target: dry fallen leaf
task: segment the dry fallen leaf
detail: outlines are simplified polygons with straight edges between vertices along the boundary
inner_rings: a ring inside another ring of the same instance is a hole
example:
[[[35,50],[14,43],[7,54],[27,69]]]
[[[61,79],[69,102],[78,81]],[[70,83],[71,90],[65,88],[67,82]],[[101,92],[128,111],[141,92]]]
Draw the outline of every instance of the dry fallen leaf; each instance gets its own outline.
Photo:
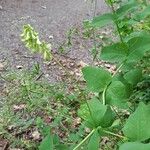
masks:
[[[54,120],[53,119],[51,116],[45,116],[44,119],[45,123],[49,124],[50,123]]]
[[[84,63],[86,62],[81,61],[79,62],[78,63],[78,67],[81,68],[82,68],[88,65],[89,64]]]
[[[18,105],[14,105],[13,107],[14,111],[19,111],[25,109],[26,105],[25,104],[22,104]]]
[[[81,124],[81,118],[78,117],[74,119],[72,125],[73,129],[74,128]]]
[[[32,136],[34,140],[39,140],[40,138],[40,132],[39,134],[38,130],[37,130],[33,132],[32,135]]]

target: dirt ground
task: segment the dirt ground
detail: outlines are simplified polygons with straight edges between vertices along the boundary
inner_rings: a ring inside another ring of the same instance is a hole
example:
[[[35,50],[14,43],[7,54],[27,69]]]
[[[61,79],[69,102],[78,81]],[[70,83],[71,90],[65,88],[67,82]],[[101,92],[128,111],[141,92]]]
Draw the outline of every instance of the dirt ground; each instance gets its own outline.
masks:
[[[46,66],[41,62],[43,62],[39,56],[31,55],[34,57],[30,57],[31,53],[25,48],[20,39],[21,30],[24,24],[31,24],[39,33],[41,39],[52,43],[53,49],[57,50],[58,47],[66,37],[66,33],[71,27],[75,27],[80,28],[83,20],[91,18],[93,15],[93,9],[94,7],[89,0],[86,3],[85,0],[0,0],[0,63],[7,66],[12,69],[17,68],[17,66],[22,66],[25,68],[30,68],[34,63],[38,61],[42,66],[47,74],[49,74],[49,80],[52,81],[56,79],[55,74],[57,74],[57,69],[49,67],[44,68]],[[87,49],[89,48],[88,43],[86,46],[88,47],[82,47],[78,42],[74,47],[70,49],[69,53],[67,55],[72,58],[76,59],[76,61],[82,60],[86,62],[89,62],[91,58]],[[100,14],[106,12],[108,9],[106,5],[103,0],[98,0],[97,11]],[[81,42],[81,38],[76,40]],[[53,39],[49,38],[53,35]],[[54,71],[54,73],[51,72]]]

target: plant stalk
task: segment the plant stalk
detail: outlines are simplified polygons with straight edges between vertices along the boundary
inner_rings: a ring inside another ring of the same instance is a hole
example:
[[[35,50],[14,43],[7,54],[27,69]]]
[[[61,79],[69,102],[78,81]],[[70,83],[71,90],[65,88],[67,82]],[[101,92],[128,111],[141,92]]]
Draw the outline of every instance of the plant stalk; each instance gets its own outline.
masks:
[[[83,144],[88,140],[88,137],[89,139],[91,135],[92,137],[92,135],[95,131],[97,129],[93,129],[81,142],[72,150],[76,150]]]
[[[120,138],[124,138],[123,139],[127,137],[117,134],[116,134],[112,132],[106,130],[102,130],[106,133]]]
[[[116,26],[120,39],[121,42],[124,43],[120,30],[118,23],[118,20],[117,22],[116,17],[114,22]],[[110,0],[110,4],[113,14],[116,15],[116,12],[114,7],[113,4],[112,0]]]
[[[104,106],[106,103],[106,93],[108,85],[104,88],[104,90],[102,94],[102,100]]]

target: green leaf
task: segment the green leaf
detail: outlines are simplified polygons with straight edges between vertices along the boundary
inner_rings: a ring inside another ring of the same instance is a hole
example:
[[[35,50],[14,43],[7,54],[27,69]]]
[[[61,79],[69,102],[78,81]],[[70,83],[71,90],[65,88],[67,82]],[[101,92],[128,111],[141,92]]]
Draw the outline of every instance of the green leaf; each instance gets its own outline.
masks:
[[[100,16],[95,17],[92,21],[91,24],[93,27],[102,27],[111,23],[114,21],[114,15],[111,13],[108,13],[104,14]]]
[[[90,127],[95,128],[101,125],[101,121],[105,114],[107,110],[107,106],[101,104],[99,100],[95,99],[92,99],[92,100],[88,102],[88,103],[90,110],[88,108],[89,116],[88,115],[86,121],[88,126],[88,124],[93,126]]]
[[[89,67],[84,67],[82,70],[85,81],[86,80],[88,88],[92,91],[95,92],[99,92],[103,91],[103,90],[107,84],[108,85],[110,83],[112,78],[110,73],[107,71],[101,68],[93,67],[87,66]]]
[[[103,46],[102,51],[100,57],[100,59],[105,60],[111,62],[121,62],[125,60],[127,56],[128,52],[127,46],[124,44],[120,43],[116,43],[110,46],[104,47]]]
[[[146,144],[135,142],[129,142],[122,144],[119,149],[120,150],[150,150],[150,144]]]
[[[91,137],[87,146],[88,148],[86,149],[91,150],[99,150],[99,146],[100,138],[98,131],[96,130]]]
[[[117,18],[118,19],[120,19],[124,17],[125,15],[139,5],[138,4],[137,2],[128,2],[128,3],[122,6],[118,9],[116,10]]]
[[[79,110],[78,113],[79,116],[86,121],[86,125],[91,128],[95,128],[99,126],[106,127],[111,126],[111,123],[112,125],[114,119],[114,115],[112,111],[109,106],[104,105],[100,103],[100,101],[96,99],[93,99],[88,102],[88,105],[86,104],[81,105]],[[89,109],[90,107],[90,111]]]
[[[128,94],[126,88],[126,86],[120,81],[113,81],[108,88],[106,94],[106,103],[111,105],[115,105],[115,106],[123,108],[127,107],[126,102],[127,97],[128,99]]]
[[[147,34],[146,36],[142,36],[133,38],[131,40],[130,39],[128,43],[129,47],[129,54],[127,58],[127,63],[133,62],[137,62],[137,61],[141,60],[145,53],[145,52],[150,50],[150,37],[147,37]]]
[[[145,105],[144,103],[140,103],[138,107],[134,113],[130,115],[130,117],[128,118],[124,127],[123,130],[124,135],[130,139],[130,141],[143,141],[150,138],[150,115],[149,117],[150,113],[150,105]]]
[[[50,132],[43,140],[40,145],[39,148],[39,150],[54,150],[53,141],[52,135],[50,135]]]
[[[107,106],[107,109],[104,116],[103,117],[101,121],[101,127],[105,128],[109,127],[113,124],[115,117],[115,115],[111,109],[110,106]]]
[[[137,64],[137,62],[125,62],[121,68],[121,70],[125,72],[130,71],[130,70],[135,69],[135,67]]]
[[[82,104],[81,106],[80,104],[80,109],[78,111],[78,116],[80,116],[84,121],[85,119],[85,121],[89,119],[89,115],[91,118],[89,109],[87,105],[88,104]]]
[[[124,77],[128,82],[129,83],[133,85],[134,86],[135,85],[141,80],[142,76],[142,70],[140,69],[134,69],[132,70],[131,70],[124,75]]]
[[[145,32],[147,31],[142,31],[138,32],[140,31],[136,31],[134,32],[133,32],[129,35],[124,38],[124,41],[127,42],[132,39],[138,37],[142,37],[147,36],[148,39],[150,37],[149,33]]]
[[[55,147],[56,150],[70,150],[67,145],[61,144],[57,145]]]

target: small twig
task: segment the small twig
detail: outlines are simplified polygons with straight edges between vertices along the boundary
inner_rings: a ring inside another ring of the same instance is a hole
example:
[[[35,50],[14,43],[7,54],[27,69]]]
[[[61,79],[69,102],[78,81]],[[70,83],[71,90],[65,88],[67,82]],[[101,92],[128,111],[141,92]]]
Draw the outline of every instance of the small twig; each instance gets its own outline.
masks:
[[[43,72],[34,80],[38,81],[44,74]]]

